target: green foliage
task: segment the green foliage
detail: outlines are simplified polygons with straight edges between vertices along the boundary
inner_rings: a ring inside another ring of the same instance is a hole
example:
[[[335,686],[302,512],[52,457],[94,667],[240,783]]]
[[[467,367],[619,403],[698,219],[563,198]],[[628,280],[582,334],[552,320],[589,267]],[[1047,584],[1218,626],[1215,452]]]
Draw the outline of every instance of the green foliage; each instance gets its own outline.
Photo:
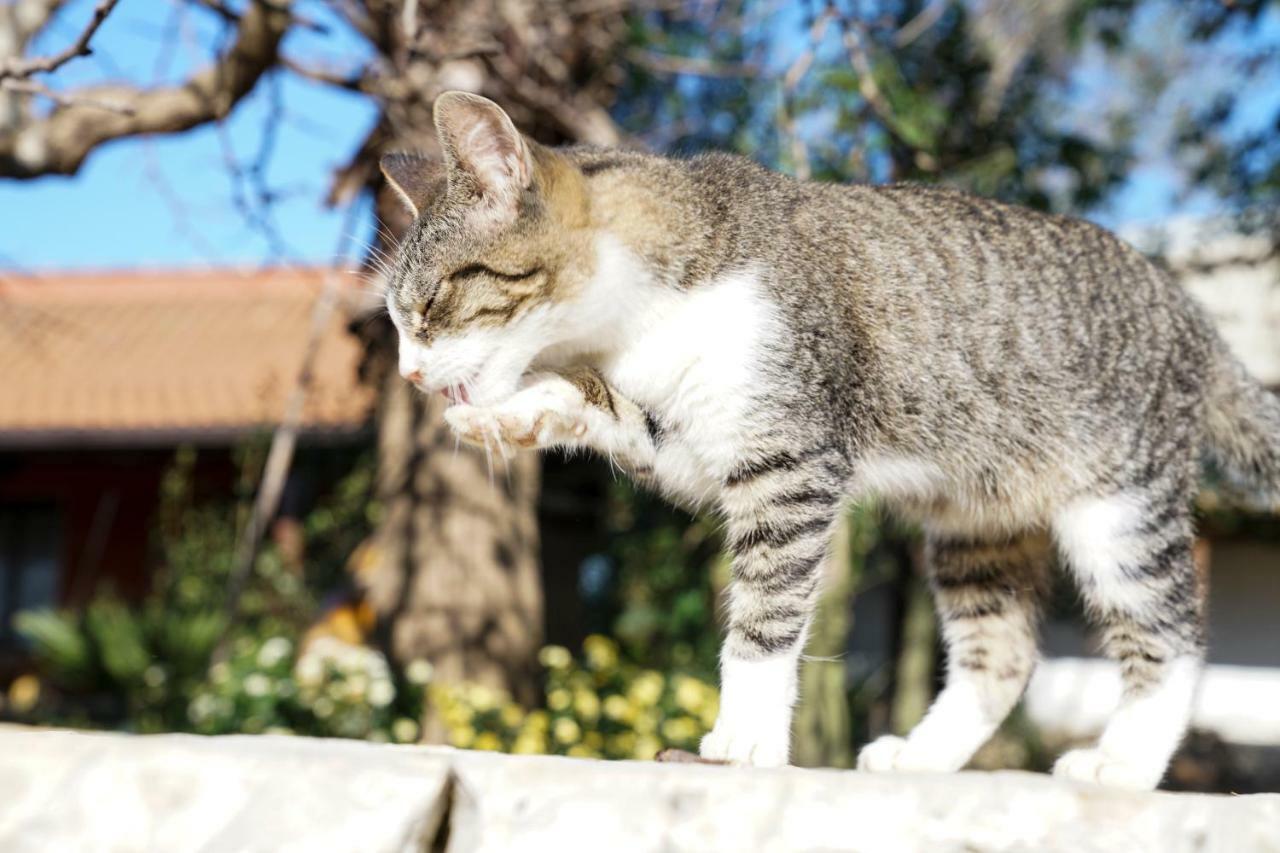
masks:
[[[610,501],[622,603],[618,619],[627,653],[612,638],[589,636],[577,661],[562,646],[543,649],[545,707],[523,708],[484,686],[431,684],[431,664],[418,660],[397,669],[377,650],[306,629],[320,609],[312,589],[341,572],[333,566],[366,535],[377,514],[368,501],[371,465],[358,465],[305,521],[308,557],[307,581],[285,567],[279,554],[268,545],[257,560],[235,625],[228,628],[223,603],[237,527],[234,506],[198,502],[193,495],[194,454],[183,451],[165,478],[157,546],[162,565],[145,600],[131,606],[106,589],[80,611],[23,613],[16,625],[31,645],[46,690],[24,681],[23,690],[41,699],[23,701],[24,720],[151,732],[182,731],[211,735],[234,733],[290,733],[399,742],[416,742],[423,717],[440,720],[449,741],[459,747],[615,758],[650,758],[665,745],[693,749],[715,719],[719,694],[703,677],[715,670],[714,587],[707,570],[720,559],[720,542],[709,522],[693,521],[620,484]],[[214,651],[226,630],[231,634],[226,659],[213,662]]]
[[[203,734],[254,733],[288,733],[385,741],[412,742],[418,737],[426,677],[394,674],[384,657],[374,649],[347,644],[329,637],[317,639],[295,660],[295,641],[279,634],[265,639],[244,636],[235,641],[230,659],[212,665],[207,678],[195,687],[186,706],[187,729]],[[421,667],[410,666],[409,674]]]
[[[1081,214],[1102,207],[1142,157],[1176,163],[1192,188],[1209,188],[1235,209],[1275,199],[1280,162],[1274,103],[1263,104],[1255,93],[1274,84],[1280,63],[1264,21],[1270,0],[1223,3],[1212,0],[1077,0],[1053,4],[965,3],[768,3],[752,0],[729,7],[710,3],[641,15],[632,23],[633,68],[616,111],[621,123],[659,149],[685,151],[713,147],[740,151],[781,169],[828,180],[944,182],[1041,208]],[[681,62],[645,63],[650,54],[688,58],[688,72],[672,72]],[[1213,65],[1216,78],[1190,86],[1193,69]],[[1098,78],[1116,80],[1117,86],[1098,85]],[[1170,50],[1168,33],[1179,37]]]
[[[728,569],[721,536],[711,518],[693,517],[671,507],[658,497],[642,492],[627,481],[617,481],[611,491],[608,520],[611,533],[610,554],[618,570],[614,595],[618,611],[611,630],[626,658],[664,671],[687,670],[708,679],[714,677],[719,643],[716,609],[718,593],[727,581]]]
[[[207,692],[212,679],[211,658],[223,635],[240,652],[277,637],[293,645],[317,612],[319,603],[303,576],[285,566],[280,554],[268,544],[259,555],[242,596],[235,625],[228,625],[225,599],[241,512],[235,503],[199,501],[194,491],[195,452],[181,449],[163,479],[155,543],[159,565],[146,598],[136,604],[126,604],[113,590],[101,589],[80,611],[21,613],[14,626],[27,640],[44,679],[53,689],[39,713],[57,721],[149,731],[204,730],[190,717],[190,701]],[[369,466],[359,464],[307,521],[316,532],[312,543],[318,556],[307,561],[310,569],[329,578],[342,572],[338,554],[357,536],[367,535]],[[241,465],[247,468],[262,463],[252,447],[241,451]]]
[[[70,614],[47,611],[18,612],[14,620],[15,630],[28,641],[36,658],[40,661],[49,677],[60,684],[75,688],[88,684],[93,677],[96,665],[94,650],[87,634],[81,628],[80,621]]]

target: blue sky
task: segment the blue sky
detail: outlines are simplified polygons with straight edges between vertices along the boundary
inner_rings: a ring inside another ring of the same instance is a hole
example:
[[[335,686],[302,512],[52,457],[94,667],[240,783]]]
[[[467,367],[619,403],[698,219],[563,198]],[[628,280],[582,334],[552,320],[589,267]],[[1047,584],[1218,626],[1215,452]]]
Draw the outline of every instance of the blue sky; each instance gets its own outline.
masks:
[[[283,73],[263,81],[224,124],[173,136],[116,142],[94,153],[75,177],[49,177],[27,182],[0,180],[0,269],[35,271],[52,269],[328,262],[350,228],[345,211],[326,209],[323,200],[331,173],[349,158],[377,115],[370,101]],[[1227,34],[1219,43],[1171,60],[1184,40],[1172,0],[1152,0],[1134,22],[1140,50],[1120,64],[1100,51],[1086,52],[1071,91],[1083,123],[1117,109],[1146,116],[1141,132],[1143,160],[1117,195],[1091,216],[1112,225],[1154,221],[1179,213],[1216,213],[1216,199],[1184,184],[1185,165],[1170,161],[1165,154],[1171,120],[1188,102],[1240,84],[1230,59],[1241,48],[1280,42],[1280,15],[1273,6],[1259,28]],[[74,60],[48,82],[67,87],[123,78],[149,85],[180,80],[207,61],[225,30],[216,17],[187,3],[125,0],[97,34],[95,56]],[[302,1],[306,14],[331,26],[327,36],[296,30],[285,40],[285,54],[339,69],[359,65],[367,48],[328,13],[326,4]],[[234,177],[229,160],[246,169],[254,162],[268,118],[278,112],[278,137],[264,178],[277,199],[270,207],[272,241],[245,218],[244,207],[256,212],[255,187],[245,176]],[[1242,133],[1280,113],[1280,81],[1273,68],[1230,119],[1229,133]],[[1154,60],[1182,62],[1187,72],[1154,102],[1143,103],[1144,92],[1122,82]],[[36,46],[38,52],[54,51],[75,37],[90,12],[93,0],[74,0]],[[373,226],[362,209],[353,236],[358,247]]]
[[[0,267],[19,270],[260,263],[264,261],[317,263],[332,258],[346,227],[344,211],[327,209],[322,201],[332,171],[346,162],[376,117],[376,107],[365,99],[282,72],[274,81],[262,81],[221,127],[207,126],[183,134],[115,142],[94,153],[74,177],[53,176],[25,182],[0,180]],[[49,83],[72,86],[123,78],[148,84],[180,80],[209,61],[208,45],[217,43],[223,28],[214,17],[188,4],[183,26],[174,31],[173,4],[125,0],[97,33],[94,56],[71,61]],[[228,151],[247,169],[255,160],[265,123],[276,99],[282,107],[274,156],[269,161],[267,181],[279,200],[270,206],[274,228],[283,246],[272,246],[236,206],[237,197],[253,200],[255,191],[247,180],[235,181],[228,166]],[[363,44],[336,21],[329,36],[292,32],[284,44],[285,53],[345,67],[361,60]],[[75,0],[45,35],[37,51],[57,49],[74,37],[92,9],[91,0]],[[315,3],[307,14],[324,20],[324,6]],[[366,214],[355,237],[365,240],[369,226]]]

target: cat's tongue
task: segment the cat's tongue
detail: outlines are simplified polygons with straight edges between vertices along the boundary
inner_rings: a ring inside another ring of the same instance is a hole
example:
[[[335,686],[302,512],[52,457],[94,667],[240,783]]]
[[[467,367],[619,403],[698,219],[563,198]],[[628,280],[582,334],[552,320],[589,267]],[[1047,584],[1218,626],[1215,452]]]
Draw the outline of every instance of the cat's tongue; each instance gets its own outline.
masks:
[[[456,388],[446,388],[441,390],[441,394],[446,397],[453,406],[459,403],[469,404],[469,395],[464,385]]]

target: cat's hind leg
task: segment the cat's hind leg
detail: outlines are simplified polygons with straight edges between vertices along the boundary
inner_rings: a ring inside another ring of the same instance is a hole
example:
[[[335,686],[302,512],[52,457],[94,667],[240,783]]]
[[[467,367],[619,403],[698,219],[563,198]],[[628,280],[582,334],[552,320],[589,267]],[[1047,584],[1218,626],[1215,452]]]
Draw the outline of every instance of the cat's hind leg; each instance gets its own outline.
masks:
[[[1165,493],[1137,492],[1079,501],[1056,516],[1053,529],[1067,564],[1101,630],[1104,652],[1119,663],[1123,685],[1122,699],[1095,747],[1070,751],[1061,757],[1053,769],[1056,776],[1126,788],[1151,789],[1159,782],[1188,725],[1203,654],[1202,619],[1204,599],[1193,561],[1189,492],[1171,487]]]
[[[1036,616],[1045,586],[1050,545],[1043,535],[1030,535],[1012,538],[966,539],[933,534],[927,540],[928,561],[936,606],[946,648],[947,672],[945,686],[921,722],[906,737],[884,736],[866,746],[858,756],[858,769],[872,771],[952,772],[961,768],[1000,725],[1021,696],[1036,661]]]

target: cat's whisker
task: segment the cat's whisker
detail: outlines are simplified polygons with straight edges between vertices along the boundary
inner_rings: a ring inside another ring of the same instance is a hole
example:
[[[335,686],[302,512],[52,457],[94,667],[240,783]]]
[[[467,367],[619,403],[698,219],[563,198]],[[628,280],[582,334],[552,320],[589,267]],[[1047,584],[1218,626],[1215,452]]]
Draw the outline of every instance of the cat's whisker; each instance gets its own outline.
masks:
[[[489,444],[489,438],[487,430],[482,429],[482,440],[487,467],[489,484],[492,487],[494,483],[493,470],[493,463],[491,450]]]

